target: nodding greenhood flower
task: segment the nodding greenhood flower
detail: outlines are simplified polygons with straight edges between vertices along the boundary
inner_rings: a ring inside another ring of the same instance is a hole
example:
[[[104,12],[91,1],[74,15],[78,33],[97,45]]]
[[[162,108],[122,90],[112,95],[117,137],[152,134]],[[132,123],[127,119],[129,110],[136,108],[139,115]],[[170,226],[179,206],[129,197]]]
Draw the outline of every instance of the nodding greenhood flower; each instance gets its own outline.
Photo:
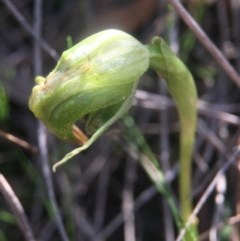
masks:
[[[37,85],[33,88],[29,103],[29,107],[36,117],[40,119],[55,135],[64,140],[77,143],[82,146],[87,142],[88,146],[95,140],[113,123],[124,115],[131,106],[133,97],[139,78],[147,69],[149,65],[149,52],[145,46],[131,36],[121,31],[115,30],[107,30],[98,33],[87,38],[63,53],[56,67],[46,78],[40,77],[36,78]],[[90,139],[74,124],[79,119],[83,120],[86,126],[86,133],[94,136]]]
[[[158,37],[154,37],[148,46],[143,45],[131,36],[121,31],[115,30],[107,30],[91,36],[63,53],[56,67],[46,78],[40,77],[36,78],[38,85],[33,88],[29,103],[30,108],[37,118],[43,121],[46,126],[57,136],[67,141],[78,143],[81,147],[75,149],[69,153],[59,162],[53,166],[53,170],[80,152],[88,148],[111,125],[125,114],[131,106],[135,90],[137,86],[140,76],[146,71],[149,66],[165,79],[170,93],[175,100],[179,112],[181,128],[180,147],[180,152],[181,168],[185,171],[180,173],[180,196],[184,221],[186,222],[191,212],[191,202],[186,201],[190,195],[191,171],[191,156],[196,125],[196,112],[197,94],[193,79],[190,73],[186,67],[175,55],[164,41]],[[79,120],[82,120],[87,128],[82,132],[74,123]],[[182,226],[178,218],[177,222],[181,228]],[[89,140],[87,135],[91,135]],[[174,215],[176,219],[175,211]]]
[[[149,66],[165,79],[170,93],[176,102],[180,118],[181,128],[181,160],[191,160],[190,156],[194,139],[194,135],[196,123],[196,107],[197,97],[196,90],[192,76],[186,67],[170,49],[163,39],[158,37],[154,37],[149,45],[145,46],[131,36],[119,30],[107,30],[98,33],[87,38],[78,44],[63,53],[56,67],[46,78],[40,77],[36,78],[37,85],[33,88],[29,103],[29,107],[32,111],[48,128],[52,132],[61,139],[79,144],[81,146],[66,155],[61,161],[54,165],[53,169],[62,164],[78,153],[86,149],[112,125],[115,121],[123,116],[131,106],[133,98],[139,79]],[[80,119],[86,126],[83,132],[74,124]],[[88,135],[91,136],[89,140]]]

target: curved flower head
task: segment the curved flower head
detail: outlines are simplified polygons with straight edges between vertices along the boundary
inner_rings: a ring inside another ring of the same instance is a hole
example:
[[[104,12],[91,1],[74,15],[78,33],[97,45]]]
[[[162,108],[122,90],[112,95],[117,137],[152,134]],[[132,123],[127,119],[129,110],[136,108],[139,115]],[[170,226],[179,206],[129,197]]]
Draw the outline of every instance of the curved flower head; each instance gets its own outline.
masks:
[[[147,70],[149,63],[149,52],[145,46],[131,36],[121,31],[115,30],[107,30],[98,33],[87,38],[63,53],[56,67],[45,79],[42,77],[37,77],[38,84],[33,88],[29,103],[29,107],[34,114],[38,118],[57,136],[62,139],[82,145],[88,141],[88,137],[73,124],[78,120],[82,119],[86,125],[86,132],[91,135],[97,132],[93,137],[94,141],[115,121],[123,116],[131,106],[133,95],[137,85],[140,76]]]

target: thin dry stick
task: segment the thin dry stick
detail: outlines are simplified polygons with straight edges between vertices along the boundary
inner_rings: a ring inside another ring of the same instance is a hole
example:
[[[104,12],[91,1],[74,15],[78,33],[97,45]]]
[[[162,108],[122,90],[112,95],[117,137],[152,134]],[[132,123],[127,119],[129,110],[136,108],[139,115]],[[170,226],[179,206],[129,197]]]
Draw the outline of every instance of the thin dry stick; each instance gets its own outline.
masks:
[[[224,206],[226,191],[226,179],[225,174],[220,175],[216,184],[215,191],[215,203],[211,223],[211,229],[209,235],[209,240],[213,241],[218,239],[219,235],[219,231],[214,227],[219,223],[220,223],[223,218],[223,214]],[[224,43],[231,39],[229,30],[228,32],[226,29],[230,29],[230,25],[228,17],[228,11],[226,7],[226,0],[218,0],[216,4],[217,4],[217,16],[219,24],[220,38],[220,42],[221,50],[224,50]],[[227,102],[227,94],[229,90],[229,84],[224,72],[221,70],[217,80],[220,82],[217,86],[218,97],[217,98],[218,102]],[[222,128],[226,128],[226,123],[221,122],[215,125],[214,128],[217,132]],[[225,147],[224,143],[220,150],[219,154],[224,152]]]
[[[59,58],[59,56],[55,50],[44,40],[41,37],[36,35],[36,33],[29,23],[28,23],[24,17],[17,9],[11,1],[7,0],[2,0],[6,7],[7,7],[14,17],[27,32],[39,43],[42,47],[53,59],[58,60]]]
[[[183,20],[193,32],[199,40],[211,54],[219,64],[226,72],[229,76],[235,83],[239,88],[240,86],[240,77],[221,52],[214,44],[204,32],[197,23],[185,9],[182,5],[179,0],[168,0],[175,8],[176,10]]]
[[[220,175],[219,178],[218,183],[216,183],[215,205],[214,210],[211,227],[209,234],[209,239],[213,241],[214,240],[218,240],[219,232],[217,231],[219,231],[216,227],[217,224],[220,223],[223,218],[224,205],[225,201],[226,189],[226,177],[223,173],[223,175]]]
[[[0,136],[1,136],[14,143],[24,148],[33,152],[34,153],[38,152],[38,148],[37,147],[32,145],[24,140],[21,139],[11,134],[5,132],[1,130],[0,131]]]
[[[239,157],[240,151],[240,146],[238,146],[232,155],[229,159],[222,167],[218,172],[200,199],[195,207],[186,224],[184,229],[182,229],[179,235],[176,240],[177,241],[181,241],[183,238],[187,230],[193,221],[196,217],[206,200],[209,196],[213,190],[215,186],[222,174],[226,172],[226,171],[233,162]]]
[[[166,108],[176,107],[174,102],[171,98],[161,95],[155,94],[145,91],[141,90],[137,90],[135,95],[136,101],[137,99],[136,103],[133,104],[137,104],[143,107],[158,110],[158,109],[163,110]],[[240,104],[236,103],[212,103],[199,99],[197,105],[198,111],[202,111],[207,110],[205,111],[211,112],[212,109],[217,111],[230,112],[240,112]]]
[[[35,0],[34,3],[34,22],[33,26],[34,30],[34,34],[36,37],[34,40],[34,47],[33,51],[34,59],[33,64],[34,70],[34,74],[36,75],[40,75],[42,72],[42,62],[41,49],[37,39],[41,37],[42,18],[42,0]]]
[[[98,233],[102,228],[104,223],[106,211],[107,199],[107,190],[109,185],[110,169],[110,165],[109,160],[104,166],[101,171],[99,177],[97,193],[97,201],[94,216],[94,221],[93,225],[95,233]],[[94,240],[97,241],[99,240]]]
[[[210,129],[205,125],[204,121],[200,119],[201,120],[198,120],[197,130],[200,135],[204,136],[204,138],[206,138],[208,142],[212,144],[220,153],[223,153],[225,148],[225,146],[223,142],[221,140],[215,133],[215,132]]]
[[[104,151],[103,152],[101,156],[97,159],[101,158],[103,161],[104,159],[108,162],[102,161],[105,165],[101,167],[101,170],[99,174],[98,185],[96,196],[97,203],[96,204],[94,215],[93,226],[95,234],[96,234],[93,240],[90,241],[99,241],[103,239],[101,237],[97,235],[102,229],[104,224],[106,212],[107,202],[108,188],[109,184],[110,172],[110,166],[111,160],[109,160],[110,152],[112,144],[111,143],[108,139],[103,138],[102,143],[101,141],[100,149]]]
[[[59,210],[54,192],[53,183],[51,175],[51,169],[49,165],[48,158],[48,153],[46,145],[46,130],[42,123],[38,121],[38,135],[39,149],[41,158],[41,162],[43,171],[44,178],[46,185],[48,195],[51,202],[56,219],[57,226],[60,234],[63,241],[68,241],[68,240],[64,226],[62,220],[61,215]]]
[[[59,230],[59,232],[63,241],[68,241],[68,240],[64,226],[62,220],[58,206],[56,201],[51,174],[50,168],[48,160],[48,152],[46,142],[47,144],[46,134],[46,130],[42,123],[39,120],[38,125],[38,139],[39,147],[41,162],[43,170],[44,179],[46,183],[47,192],[51,202],[54,212],[56,218],[57,226]],[[34,5],[34,28],[35,32],[34,35],[36,36],[34,44],[34,74],[36,75],[40,75],[42,71],[41,51],[37,38],[40,38],[41,34],[42,16],[42,0],[35,0]]]
[[[13,190],[5,178],[1,173],[0,175],[0,189],[8,203],[12,210],[15,215],[16,218],[26,240],[29,241],[33,241],[37,240],[35,239],[32,231],[27,218],[25,214],[24,210],[19,200],[15,194]]]
[[[160,124],[159,131],[160,153],[161,151],[160,160],[164,174],[166,174],[170,169],[170,158],[169,135],[169,117],[168,108],[165,108],[159,112],[159,120]],[[164,221],[165,239],[169,241],[174,240],[174,229],[173,220],[170,209],[166,200],[164,198],[162,201],[163,217]],[[178,37],[178,32],[177,28],[178,22],[178,17],[175,11],[173,11],[169,14],[168,18],[172,20],[173,24],[169,31],[170,46],[173,52],[177,54],[179,50]],[[167,94],[166,84],[164,81],[160,79],[159,87],[161,95],[166,96]]]
[[[123,199],[122,206],[122,210],[124,221],[124,240],[127,241],[134,241],[136,240],[135,231],[135,225],[134,204],[134,200],[133,189],[135,176],[136,168],[136,164],[135,160],[134,160],[129,157],[128,158],[125,169],[125,182],[123,191],[122,195]]]
[[[240,222],[240,214],[237,215],[230,218],[225,222],[222,222],[217,225],[212,228],[214,228],[219,230],[223,228],[227,225],[232,225],[236,224]],[[206,232],[200,234],[198,238],[198,240],[206,240],[208,238],[210,230],[209,230],[205,231]]]
[[[170,170],[170,162],[169,141],[169,123],[168,110],[166,107],[165,110],[160,111],[159,116],[159,120],[160,124],[159,131],[160,153],[161,152],[160,158],[163,172],[166,173]],[[165,240],[171,241],[169,240],[174,240],[174,235],[173,220],[171,214],[170,209],[165,199],[163,199],[162,202],[163,216],[164,220]],[[165,83],[161,79],[159,84],[160,94],[164,96],[166,95],[166,88]]]
[[[146,92],[147,91],[137,90],[135,96],[138,105],[143,107],[146,108],[152,109],[161,110],[165,108],[175,107],[175,105],[173,101],[169,98],[162,96]],[[235,125],[239,126],[240,124],[240,118],[236,115],[235,115],[215,109],[215,106],[219,107],[219,105],[210,104],[204,101],[199,100],[198,103],[197,107],[198,113],[208,117],[211,118],[216,119]]]
[[[207,186],[211,181],[222,166],[225,161],[228,154],[231,153],[231,152],[238,142],[240,134],[240,128],[238,128],[238,129],[234,135],[229,142],[225,146],[223,153],[218,157],[220,158],[216,161],[216,165],[210,169],[207,175],[205,175],[204,179],[201,180],[201,185],[196,186],[192,191],[192,196],[193,198],[200,194],[201,193],[203,193]]]
[[[109,163],[106,163],[105,167],[104,165],[104,168],[100,174],[99,186],[97,196],[98,194],[98,198],[100,197],[100,200],[98,200],[97,205],[95,212],[94,229],[95,235],[93,240],[90,241],[101,241],[102,239],[103,238],[99,235],[98,234],[101,230],[103,226],[106,213],[106,209],[107,201],[106,203],[107,195],[107,191],[108,183],[105,182],[109,182],[109,177],[110,167]],[[100,195],[100,191],[103,190],[103,194],[101,197]],[[102,207],[103,207],[103,209],[99,209]],[[106,176],[103,175],[106,174]]]
[[[237,0],[231,0],[231,6],[232,14],[230,16],[232,15],[233,30],[233,34],[235,45],[236,56],[238,65],[238,71],[240,71],[240,45],[239,47],[240,39],[240,13],[239,15],[240,9],[240,2]]]

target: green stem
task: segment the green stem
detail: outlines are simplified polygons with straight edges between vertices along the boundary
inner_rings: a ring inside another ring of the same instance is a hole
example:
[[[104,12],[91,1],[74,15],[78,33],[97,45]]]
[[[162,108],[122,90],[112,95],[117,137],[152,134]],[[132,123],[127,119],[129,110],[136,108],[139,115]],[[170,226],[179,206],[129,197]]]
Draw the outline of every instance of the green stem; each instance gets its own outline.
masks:
[[[165,42],[160,37],[154,37],[151,43],[148,47],[150,55],[150,68],[154,69],[158,74],[160,76],[166,80],[167,86],[169,91],[176,103],[180,119],[181,130],[180,139],[180,167],[179,188],[181,209],[184,222],[186,222],[192,211],[191,188],[191,158],[194,141],[194,138],[196,126],[196,113],[197,95],[195,85],[191,74],[181,60],[173,53]]]

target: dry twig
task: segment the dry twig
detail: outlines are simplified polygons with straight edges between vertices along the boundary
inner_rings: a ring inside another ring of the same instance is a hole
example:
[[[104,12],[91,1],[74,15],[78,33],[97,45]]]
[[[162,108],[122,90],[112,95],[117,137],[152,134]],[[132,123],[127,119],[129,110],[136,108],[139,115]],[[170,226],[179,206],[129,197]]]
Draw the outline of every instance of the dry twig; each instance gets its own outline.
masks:
[[[187,229],[188,229],[191,224],[196,217],[206,200],[209,196],[213,190],[215,186],[222,174],[224,174],[231,164],[239,157],[240,151],[240,146],[238,146],[232,155],[229,159],[222,167],[218,172],[200,199],[195,207],[186,224],[185,223],[185,228],[181,230],[178,237],[177,237],[176,241],[181,241],[183,238]]]
[[[42,47],[53,59],[58,60],[59,58],[59,57],[56,51],[44,40],[38,35],[36,33],[29,23],[28,23],[24,17],[18,10],[11,1],[7,0],[2,0],[5,5],[12,14],[14,17],[27,32],[39,43]]]
[[[67,235],[64,227],[59,209],[57,203],[54,191],[52,178],[51,175],[51,170],[49,165],[48,156],[47,143],[46,134],[46,130],[42,123],[38,120],[38,139],[40,155],[43,172],[44,178],[46,185],[47,190],[54,212],[56,219],[57,226],[60,234],[63,241],[68,241]],[[40,75],[42,71],[41,51],[39,43],[37,39],[41,37],[42,14],[42,0],[35,0],[34,5],[34,36],[36,36],[34,44],[34,72],[35,76]]]
[[[34,237],[32,230],[30,226],[27,218],[23,208],[19,200],[15,194],[11,187],[5,178],[1,173],[0,176],[0,189],[9,205],[11,208],[14,214],[26,240],[29,241],[36,241],[36,239]]]
[[[1,136],[14,143],[26,149],[32,151],[30,152],[36,153],[38,152],[38,148],[35,146],[33,146],[29,143],[24,140],[21,139],[11,134],[5,132],[1,130],[0,131],[0,136]]]
[[[230,64],[219,49],[216,46],[209,38],[187,11],[186,11],[182,5],[179,0],[168,0],[174,7],[180,16],[186,24],[193,32],[199,40],[211,54],[222,68],[224,69],[229,76],[235,83],[239,88],[240,86],[240,78],[238,74]]]

